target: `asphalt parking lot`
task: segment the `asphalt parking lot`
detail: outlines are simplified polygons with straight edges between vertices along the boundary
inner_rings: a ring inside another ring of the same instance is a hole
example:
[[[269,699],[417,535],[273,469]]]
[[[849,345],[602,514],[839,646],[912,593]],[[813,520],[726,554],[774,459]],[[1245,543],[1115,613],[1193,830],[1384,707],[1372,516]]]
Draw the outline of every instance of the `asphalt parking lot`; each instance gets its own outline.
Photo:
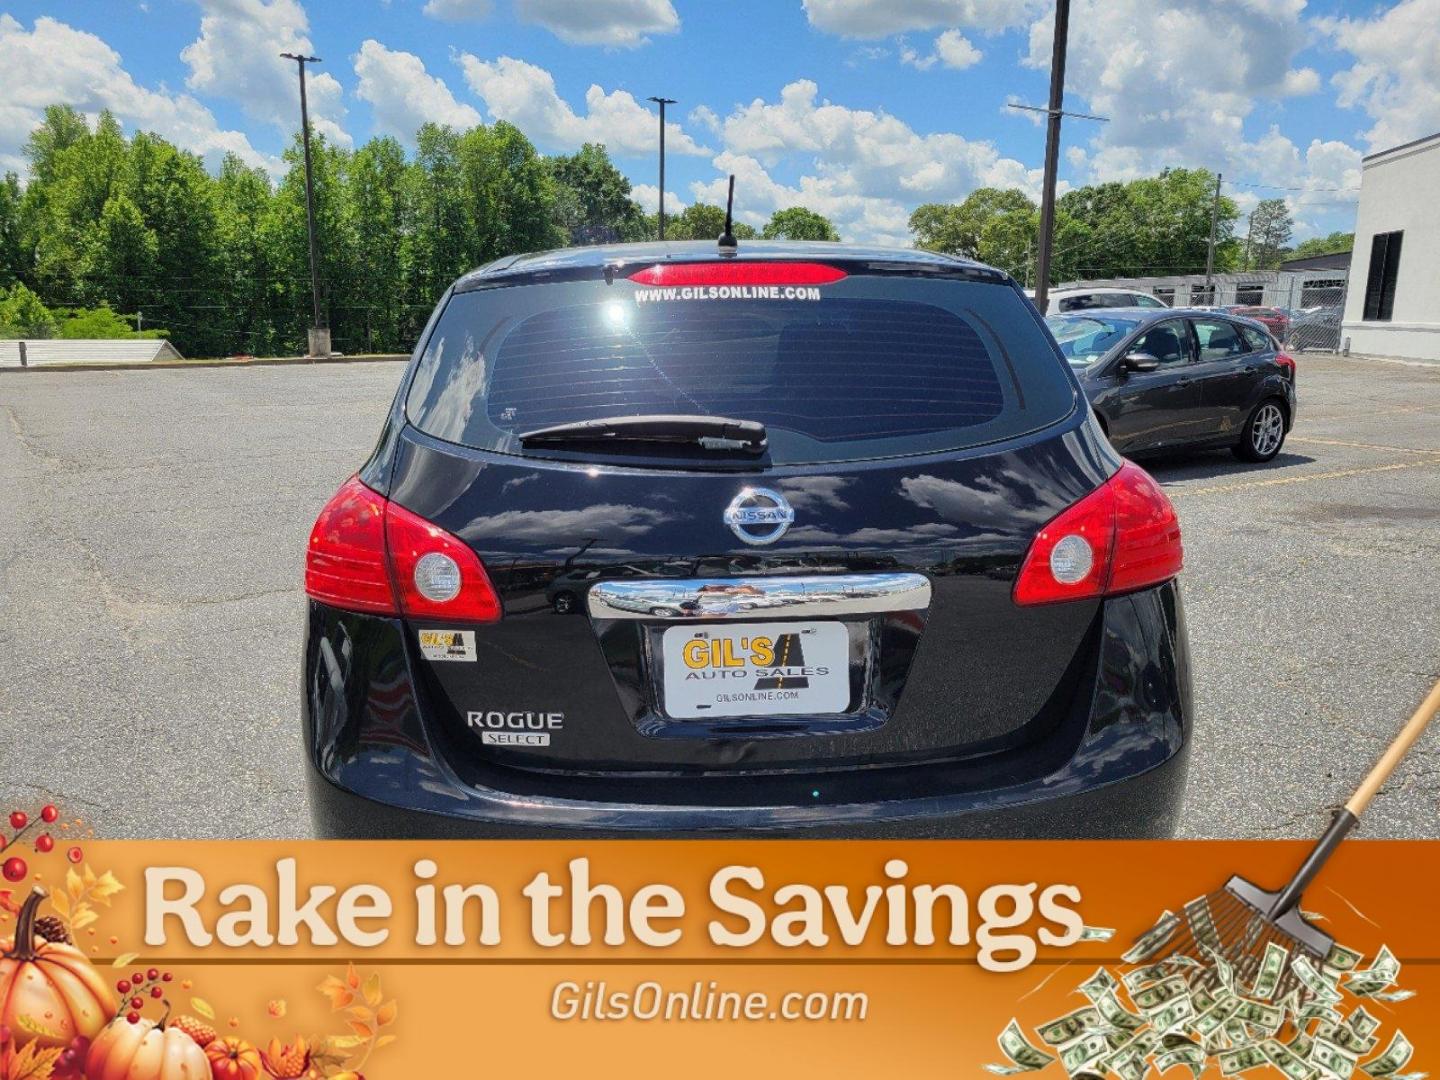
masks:
[[[403,365],[386,363],[192,370],[31,372],[0,376],[0,804],[32,806],[54,797],[114,837],[297,837],[307,835],[298,731],[302,556],[313,515],[370,450]],[[1313,836],[1440,671],[1440,366],[1300,356],[1301,419],[1280,457],[1265,466],[1242,465],[1225,452],[1147,463],[1174,499],[1186,530],[1185,592],[1195,664],[1198,718],[1183,836],[1236,838]],[[1421,742],[1370,809],[1364,836],[1440,838],[1440,737],[1438,730]]]

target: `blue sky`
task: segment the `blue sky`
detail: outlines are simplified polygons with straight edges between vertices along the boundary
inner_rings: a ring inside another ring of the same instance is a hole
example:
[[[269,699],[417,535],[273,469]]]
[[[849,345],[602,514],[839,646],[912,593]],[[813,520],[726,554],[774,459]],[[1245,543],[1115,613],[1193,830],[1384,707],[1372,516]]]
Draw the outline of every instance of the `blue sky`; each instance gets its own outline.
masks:
[[[293,70],[274,54],[299,47],[324,57],[311,87],[315,125],[333,139],[355,145],[380,132],[408,140],[420,122],[514,121],[546,152],[572,151],[584,140],[604,141],[650,207],[655,198],[653,93],[672,97],[667,184],[669,205],[719,200],[725,172],[738,173],[737,208],[756,223],[783,205],[805,204],[834,218],[847,239],[907,242],[905,219],[923,201],[956,201],[985,183],[1038,189],[1044,132],[1031,115],[1006,107],[1009,101],[1043,104],[1047,93],[1051,4],[1042,0],[247,0],[114,0],[70,3],[0,0],[0,49],[9,69],[0,89],[0,167],[24,169],[19,148],[44,103],[65,100],[90,113],[109,107],[131,128],[151,128],[215,162],[228,150],[273,169],[296,113]],[[1067,121],[1061,179],[1069,185],[1148,174],[1168,165],[1219,168],[1243,210],[1267,195],[1290,199],[1299,238],[1352,225],[1361,154],[1440,129],[1440,0],[1379,4],[1292,0],[1073,0],[1067,107],[1111,117],[1111,122]]]

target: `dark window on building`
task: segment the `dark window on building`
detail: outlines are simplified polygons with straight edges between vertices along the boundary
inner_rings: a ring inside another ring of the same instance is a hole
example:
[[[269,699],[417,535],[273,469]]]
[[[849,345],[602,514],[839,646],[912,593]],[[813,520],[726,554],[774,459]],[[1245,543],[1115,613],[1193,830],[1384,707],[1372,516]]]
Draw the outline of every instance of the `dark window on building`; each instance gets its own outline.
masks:
[[[1264,284],[1245,285],[1237,285],[1235,296],[1236,305],[1257,306],[1263,303]]]
[[[1166,306],[1173,306],[1175,298],[1175,287],[1156,287],[1153,294],[1159,299],[1163,301]]]
[[[1363,313],[1363,319],[1387,321],[1392,318],[1403,230],[1374,235],[1372,242]]]
[[[1215,304],[1215,287],[1212,283],[1209,287],[1201,286],[1192,286],[1190,293],[1190,306],[1211,306]]]

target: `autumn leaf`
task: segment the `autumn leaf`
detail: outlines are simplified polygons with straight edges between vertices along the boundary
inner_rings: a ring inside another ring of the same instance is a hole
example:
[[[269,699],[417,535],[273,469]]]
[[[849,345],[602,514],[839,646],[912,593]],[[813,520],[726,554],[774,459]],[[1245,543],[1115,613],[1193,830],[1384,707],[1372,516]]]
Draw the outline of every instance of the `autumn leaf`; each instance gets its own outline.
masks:
[[[197,997],[192,999],[191,1006],[194,1011],[207,1020],[214,1020],[216,1016],[215,1010],[208,1001]]]
[[[86,888],[93,888],[96,883],[96,877],[88,862],[82,867],[82,879]]]
[[[70,897],[75,900],[80,899],[84,892],[84,884],[79,874],[73,868],[67,869],[66,878],[66,889]]]
[[[370,1009],[364,1006],[355,1006],[348,1009],[347,1012],[352,1018],[368,1023],[373,1020],[373,1015]]]
[[[64,1047],[52,1047],[41,1049],[37,1042],[30,1042],[13,1055],[7,1075],[7,1080],[50,1080]]]
[[[332,1058],[339,1062],[344,1056],[343,1051],[352,1050],[364,1044],[367,1040],[356,1035],[331,1036],[325,1041],[330,1053],[322,1052],[321,1056]],[[337,1054],[332,1052],[342,1052]]]
[[[393,1023],[396,1018],[398,1010],[398,1005],[395,1000],[391,1000],[380,1007],[376,1014],[376,1020],[379,1026],[383,1027]]]
[[[139,955],[134,952],[129,952],[117,956],[112,962],[111,966],[117,968],[128,967]]]
[[[372,973],[364,982],[363,991],[366,1002],[373,1007],[378,1005],[382,999],[381,981],[379,973]]]
[[[71,920],[70,928],[72,932],[85,928],[98,920],[99,916],[86,905],[82,903],[76,907]]]
[[[359,975],[353,963],[347,965],[346,980],[346,984],[352,989],[358,989],[361,984]]]
[[[124,890],[124,885],[119,882],[110,871],[105,871],[91,886],[92,896],[95,900],[108,906],[111,900],[115,895]]]
[[[354,995],[344,982],[334,976],[328,976],[317,989],[330,1000],[332,1011],[339,1011],[352,1003],[354,999]]]
[[[68,920],[70,913],[70,900],[67,894],[57,892],[50,897],[50,901],[52,906],[62,919]]]
[[[375,1044],[375,1049],[380,1049],[392,1043],[396,1040],[397,1036],[393,1034],[387,1034],[380,1037]]]
[[[368,1040],[372,1038],[374,1034],[374,1030],[369,1025],[357,1020],[351,1020],[347,1024],[353,1032],[363,1040]]]

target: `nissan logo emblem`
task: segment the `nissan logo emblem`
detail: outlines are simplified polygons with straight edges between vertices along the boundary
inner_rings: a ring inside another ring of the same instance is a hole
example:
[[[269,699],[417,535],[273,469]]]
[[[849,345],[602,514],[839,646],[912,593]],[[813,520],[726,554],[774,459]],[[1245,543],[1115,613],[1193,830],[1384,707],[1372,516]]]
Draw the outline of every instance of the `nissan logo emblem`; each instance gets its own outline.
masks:
[[[723,519],[735,535],[748,544],[763,545],[773,543],[783,536],[795,519],[795,512],[783,495],[769,488],[747,487],[739,492],[724,511]]]

